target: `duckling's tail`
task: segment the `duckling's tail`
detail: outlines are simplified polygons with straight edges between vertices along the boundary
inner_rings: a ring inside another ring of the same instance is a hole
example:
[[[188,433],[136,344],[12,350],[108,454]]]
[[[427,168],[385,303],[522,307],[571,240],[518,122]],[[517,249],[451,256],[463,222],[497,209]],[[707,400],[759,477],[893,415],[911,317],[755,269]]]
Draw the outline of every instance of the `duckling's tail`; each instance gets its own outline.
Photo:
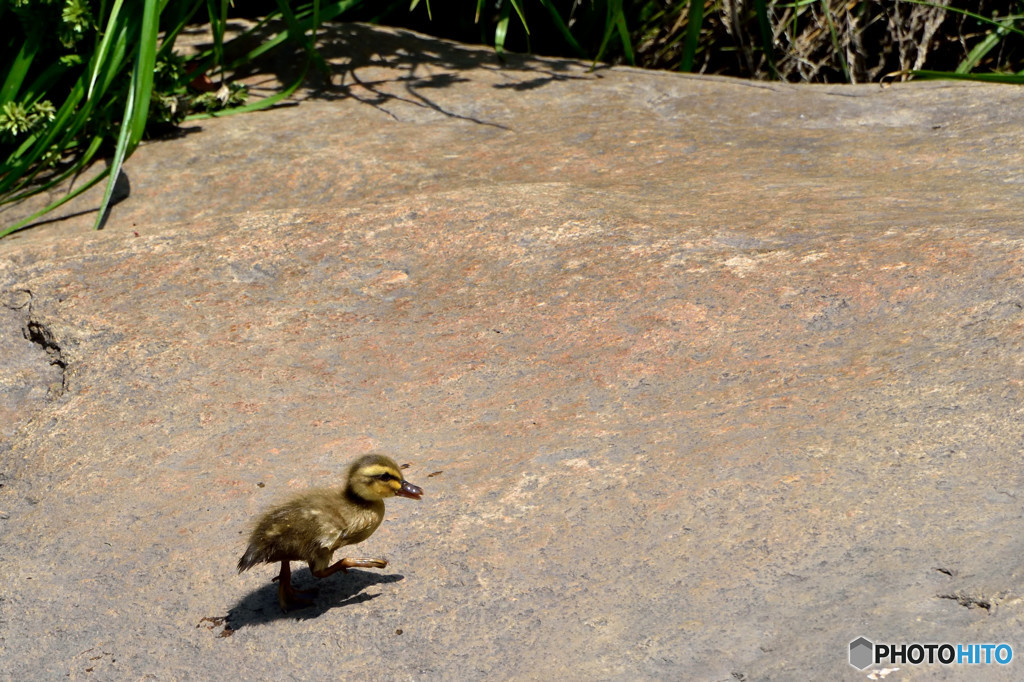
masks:
[[[251,544],[237,563],[238,574],[249,569],[256,564],[261,562],[261,560],[257,555],[257,549]]]

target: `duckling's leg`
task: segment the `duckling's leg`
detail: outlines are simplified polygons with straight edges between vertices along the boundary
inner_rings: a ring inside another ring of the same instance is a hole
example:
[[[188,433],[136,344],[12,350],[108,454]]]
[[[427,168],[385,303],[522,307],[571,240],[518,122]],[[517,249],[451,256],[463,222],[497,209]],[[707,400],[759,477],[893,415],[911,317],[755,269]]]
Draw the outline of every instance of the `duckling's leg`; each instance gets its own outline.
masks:
[[[348,568],[385,568],[389,563],[383,559],[357,558],[344,558],[328,567],[320,569],[310,566],[312,574],[318,578],[325,578],[339,571],[346,572]]]
[[[313,605],[312,601],[298,595],[307,593],[295,590],[291,583],[290,561],[284,559],[281,563],[281,573],[274,579],[279,582],[278,589],[279,604],[285,613],[291,609],[308,607]]]

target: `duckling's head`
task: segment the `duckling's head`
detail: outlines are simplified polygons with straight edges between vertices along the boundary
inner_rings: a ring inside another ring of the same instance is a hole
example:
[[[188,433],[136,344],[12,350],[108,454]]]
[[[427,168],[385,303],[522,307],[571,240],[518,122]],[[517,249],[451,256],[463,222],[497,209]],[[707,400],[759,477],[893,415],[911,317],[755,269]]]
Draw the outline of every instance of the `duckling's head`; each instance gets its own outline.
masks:
[[[371,453],[360,458],[351,465],[348,478],[348,489],[359,498],[370,501],[376,501],[397,495],[414,499],[420,499],[423,493],[421,488],[404,480],[400,469],[396,463],[388,457],[377,453]]]

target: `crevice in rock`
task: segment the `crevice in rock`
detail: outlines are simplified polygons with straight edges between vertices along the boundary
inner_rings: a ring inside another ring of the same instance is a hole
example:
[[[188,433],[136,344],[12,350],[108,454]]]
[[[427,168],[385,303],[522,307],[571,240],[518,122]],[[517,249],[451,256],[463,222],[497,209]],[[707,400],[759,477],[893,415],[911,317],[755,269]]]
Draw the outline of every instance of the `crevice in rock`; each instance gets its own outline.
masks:
[[[32,291],[28,289],[21,289],[16,292],[27,297],[20,305],[14,304],[5,305],[11,310],[26,311],[25,320],[22,330],[24,338],[39,346],[48,356],[50,365],[57,367],[60,371],[60,381],[52,383],[49,387],[50,397],[55,400],[61,397],[67,389],[67,363],[61,347],[49,326],[43,321],[35,316],[32,303],[33,299]]]
[[[60,346],[54,339],[53,334],[47,326],[37,320],[30,320],[24,330],[25,338],[42,347],[50,359],[50,364],[58,367],[61,371],[60,387],[54,387],[53,398],[58,398],[65,392],[67,382],[66,373],[67,365]]]
[[[977,608],[981,608],[991,613],[993,609],[993,604],[991,600],[979,595],[971,595],[958,592],[949,594],[937,594],[938,598],[953,600],[962,606],[970,609]]]

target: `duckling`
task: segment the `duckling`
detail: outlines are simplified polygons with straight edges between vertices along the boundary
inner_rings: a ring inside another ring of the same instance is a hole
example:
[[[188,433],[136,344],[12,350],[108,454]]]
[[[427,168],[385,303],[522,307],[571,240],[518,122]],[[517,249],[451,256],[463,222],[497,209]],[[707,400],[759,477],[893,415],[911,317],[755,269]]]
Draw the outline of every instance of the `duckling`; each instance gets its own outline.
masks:
[[[291,583],[290,560],[307,561],[313,576],[325,578],[339,571],[346,572],[349,567],[385,568],[388,562],[384,559],[344,558],[331,565],[332,554],[342,546],[356,544],[367,539],[382,522],[385,510],[383,499],[397,495],[419,500],[424,492],[421,488],[405,480],[399,468],[391,458],[372,452],[356,460],[349,468],[346,485],[341,488],[312,489],[265,511],[255,523],[245,552],[236,564],[239,574],[259,563],[281,562],[280,574],[273,580],[278,581],[278,597],[281,608],[286,612],[290,609],[311,606],[313,602],[300,596],[307,593],[295,590]]]

